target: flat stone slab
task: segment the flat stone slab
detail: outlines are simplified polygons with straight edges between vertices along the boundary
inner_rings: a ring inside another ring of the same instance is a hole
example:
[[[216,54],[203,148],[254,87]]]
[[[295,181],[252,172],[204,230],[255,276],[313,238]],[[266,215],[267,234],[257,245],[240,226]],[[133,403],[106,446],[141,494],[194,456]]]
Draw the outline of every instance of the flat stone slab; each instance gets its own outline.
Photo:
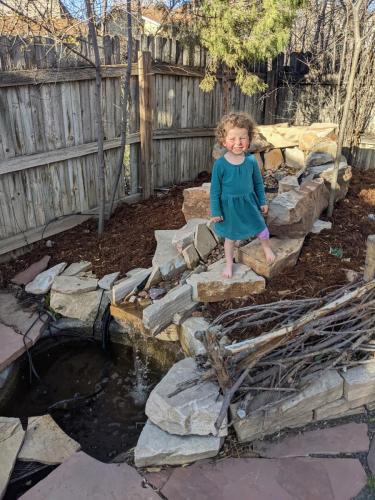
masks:
[[[19,419],[13,418],[0,417],[0,498],[3,498],[7,487],[8,482],[14,467],[18,453],[24,439],[25,431],[23,430]]]
[[[292,239],[289,238],[283,239],[272,237],[269,241],[271,248],[275,254],[276,260],[271,264],[267,264],[264,253],[259,239],[254,240],[245,246],[238,248],[237,255],[238,262],[246,265],[259,275],[269,278],[273,277],[287,269],[295,266],[302,248],[304,240],[304,238]]]
[[[156,301],[151,305],[147,307],[143,310],[143,321],[144,325],[152,334],[156,334],[173,322],[173,318],[176,313],[182,313],[185,311],[190,310],[195,307],[191,297],[191,287],[187,284],[176,287],[173,289],[162,298]]]
[[[35,461],[50,465],[60,464],[69,458],[75,453],[80,450],[80,444],[75,441],[62,431],[62,430],[48,414],[43,416],[29,418],[28,425],[24,442],[18,456],[18,460],[29,461]]]
[[[88,292],[96,290],[98,284],[98,280],[93,278],[86,278],[75,276],[68,276],[62,275],[56,277],[52,285],[51,290],[61,293],[70,294],[75,294]]]
[[[375,399],[375,362],[352,368],[341,374],[344,380],[344,397],[349,401],[353,401],[359,398],[369,398],[368,402],[369,402]]]
[[[20,272],[14,276],[11,280],[12,283],[20,285],[26,285],[32,281],[33,281],[35,277],[46,269],[51,257],[47,255],[43,257],[43,258],[29,266],[28,268]]]
[[[217,241],[206,224],[199,224],[196,228],[194,239],[194,245],[199,256],[205,261],[208,256],[211,252],[217,245]]]
[[[65,276],[74,276],[82,272],[83,272],[91,270],[92,266],[91,262],[87,261],[79,261],[81,262],[73,263],[66,268],[62,274]]]
[[[148,474],[147,479],[152,485],[155,477],[155,485],[161,486],[160,492],[167,498],[171,500],[201,499],[210,500],[350,500],[358,494],[367,482],[366,474],[358,459],[303,458],[279,459],[239,459],[231,458],[211,463],[205,461],[196,463],[188,467],[181,467],[162,473]]]
[[[87,292],[83,294],[68,294],[51,291],[50,304],[51,308],[63,316],[80,320],[86,323],[93,323],[97,316],[98,318],[110,300],[103,294],[103,290],[94,290],[96,291]],[[98,311],[100,305],[101,310]]]
[[[175,247],[172,242],[172,240],[176,232],[175,230],[155,230],[155,237],[157,244],[156,250],[152,262],[153,268],[158,268],[161,274],[164,279],[171,279],[181,273],[186,269],[186,265],[184,257],[181,254]]]
[[[197,226],[201,224],[206,225],[209,221],[208,219],[198,218],[194,218],[189,220],[188,220],[186,224],[181,228],[175,232],[172,238],[172,243],[175,248],[181,253],[183,249],[189,245],[194,242],[194,237]]]
[[[111,290],[112,287],[114,283],[117,279],[120,273],[121,272],[113,272],[115,273],[108,274],[106,275],[98,281],[98,286],[103,289],[106,290]]]
[[[130,276],[120,281],[115,285],[113,286],[111,296],[111,301],[114,305],[119,302],[137,287],[144,281],[148,278],[152,271],[152,268],[148,269],[142,269],[137,272],[132,273]]]
[[[109,499],[114,500],[160,500],[159,496],[150,488],[144,487],[144,481],[135,469],[124,463],[118,464],[104,464],[82,452],[78,452],[52,472],[44,479],[29,490],[20,498],[24,500],[95,500]]]
[[[217,455],[223,442],[223,438],[212,436],[179,436],[170,434],[164,431],[149,421],[148,421],[143,429],[134,452],[136,467],[142,467],[156,465],[176,465],[189,463],[201,459],[213,457]]]
[[[199,264],[200,258],[195,248],[194,244],[190,244],[190,245],[183,249],[182,254],[185,260],[188,269],[193,269]]]
[[[180,335],[180,342],[183,349],[186,354],[193,357],[205,354],[206,350],[202,342],[195,337],[195,334],[198,332],[207,331],[209,324],[205,318],[201,317],[192,317],[187,319],[181,324]]]
[[[316,454],[331,455],[337,455],[341,453],[350,453],[367,452],[369,448],[368,428],[366,424],[349,423],[344,425],[311,431],[306,432],[295,436],[288,437],[278,442],[260,442],[254,443],[254,451],[258,452],[263,458],[285,458],[307,456]]]
[[[35,277],[33,281],[26,285],[25,290],[26,292],[39,295],[45,294],[49,291],[56,276],[58,276],[65,268],[67,264],[64,262],[54,266],[39,274]]]
[[[215,302],[235,298],[247,297],[253,294],[260,293],[265,290],[265,281],[263,277],[257,275],[244,264],[233,264],[233,274],[232,278],[223,278],[222,274],[225,264],[220,261],[209,267],[209,271],[195,274],[187,279],[187,283],[192,286],[193,291],[192,295],[194,301],[209,302]]]
[[[178,385],[199,375],[194,358],[186,358],[173,365],[172,367],[151,393],[146,404],[145,413],[153,423],[163,430],[172,434],[183,435],[193,434],[202,436],[217,435],[215,424],[222,405],[222,398],[219,394],[219,386],[213,382],[207,382],[193,386],[171,397],[167,397],[175,391]],[[218,435],[224,436],[227,434],[227,424],[226,419]]]

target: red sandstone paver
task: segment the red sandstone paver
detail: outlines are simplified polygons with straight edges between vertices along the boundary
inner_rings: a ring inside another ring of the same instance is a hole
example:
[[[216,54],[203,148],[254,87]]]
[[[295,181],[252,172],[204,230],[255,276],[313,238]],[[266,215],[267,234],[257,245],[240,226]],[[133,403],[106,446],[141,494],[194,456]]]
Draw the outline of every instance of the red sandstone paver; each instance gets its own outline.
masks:
[[[126,464],[108,464],[102,463],[82,452],[78,452],[56,469],[44,479],[24,494],[21,500],[160,500],[160,496],[149,487],[145,488],[142,484],[143,480],[135,469]]]
[[[348,423],[348,424],[306,432],[298,435],[287,437],[278,442],[257,442],[253,448],[263,457],[268,458],[277,458],[307,456],[315,454],[333,454],[365,452],[369,451],[369,445],[368,428],[366,424]]]
[[[375,439],[373,436],[371,443],[369,451],[367,458],[367,463],[370,470],[372,474],[375,474]]]
[[[51,257],[47,255],[43,257],[43,258],[29,266],[28,268],[14,276],[11,280],[13,284],[14,283],[20,285],[26,285],[32,281],[39,274],[44,271],[47,267]]]
[[[205,461],[196,463],[189,467],[175,469],[159,491],[169,500],[195,500],[200,499],[211,500],[349,500],[359,493],[366,484],[366,475],[359,461],[354,459],[287,458],[285,459],[230,459],[209,463]],[[147,479],[153,485],[153,474],[148,474]],[[160,473],[158,473],[156,484],[162,484]]]
[[[22,335],[18,334],[11,328],[1,323],[0,324],[0,371],[1,371],[11,364],[14,361],[25,351],[25,344],[24,346]],[[30,346],[32,345],[32,341],[26,341],[27,345]]]

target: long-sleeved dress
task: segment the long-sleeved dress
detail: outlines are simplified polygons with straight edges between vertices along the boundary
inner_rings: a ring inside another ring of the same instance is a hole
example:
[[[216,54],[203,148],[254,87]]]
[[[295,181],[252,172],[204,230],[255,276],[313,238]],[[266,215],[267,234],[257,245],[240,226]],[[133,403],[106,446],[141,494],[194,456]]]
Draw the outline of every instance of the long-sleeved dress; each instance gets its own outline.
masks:
[[[212,217],[223,216],[223,221],[215,223],[215,232],[220,236],[233,240],[242,240],[261,233],[266,227],[264,219],[261,213],[260,207],[267,204],[263,181],[257,162],[254,155],[245,156],[243,163],[239,165],[232,164],[226,160],[224,156],[215,161],[212,172],[210,196],[211,213]]]

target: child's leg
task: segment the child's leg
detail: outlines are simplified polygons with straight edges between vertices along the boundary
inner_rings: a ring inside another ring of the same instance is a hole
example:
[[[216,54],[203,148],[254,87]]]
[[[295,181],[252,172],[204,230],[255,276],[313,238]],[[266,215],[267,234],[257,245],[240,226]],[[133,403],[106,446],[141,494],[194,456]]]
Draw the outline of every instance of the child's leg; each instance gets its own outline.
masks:
[[[270,246],[269,241],[270,236],[268,228],[266,227],[262,232],[257,235],[258,239],[259,239],[263,250],[265,255],[266,260],[269,264],[273,263],[275,259],[275,255]]]
[[[235,242],[236,241],[225,238],[224,247],[224,252],[226,261],[226,265],[223,272],[223,276],[226,278],[231,278],[232,276],[233,261],[234,253],[234,248]]]

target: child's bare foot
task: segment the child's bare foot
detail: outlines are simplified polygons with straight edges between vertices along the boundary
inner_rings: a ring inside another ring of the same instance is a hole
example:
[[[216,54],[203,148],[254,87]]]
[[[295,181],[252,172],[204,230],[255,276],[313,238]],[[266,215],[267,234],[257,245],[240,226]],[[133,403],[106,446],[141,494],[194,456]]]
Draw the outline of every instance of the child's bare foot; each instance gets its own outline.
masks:
[[[272,264],[275,260],[276,257],[274,253],[270,247],[265,247],[263,248],[266,259],[266,261],[268,264]]]
[[[233,273],[233,263],[229,262],[225,265],[225,267],[222,273],[222,274],[224,278],[231,278]]]

